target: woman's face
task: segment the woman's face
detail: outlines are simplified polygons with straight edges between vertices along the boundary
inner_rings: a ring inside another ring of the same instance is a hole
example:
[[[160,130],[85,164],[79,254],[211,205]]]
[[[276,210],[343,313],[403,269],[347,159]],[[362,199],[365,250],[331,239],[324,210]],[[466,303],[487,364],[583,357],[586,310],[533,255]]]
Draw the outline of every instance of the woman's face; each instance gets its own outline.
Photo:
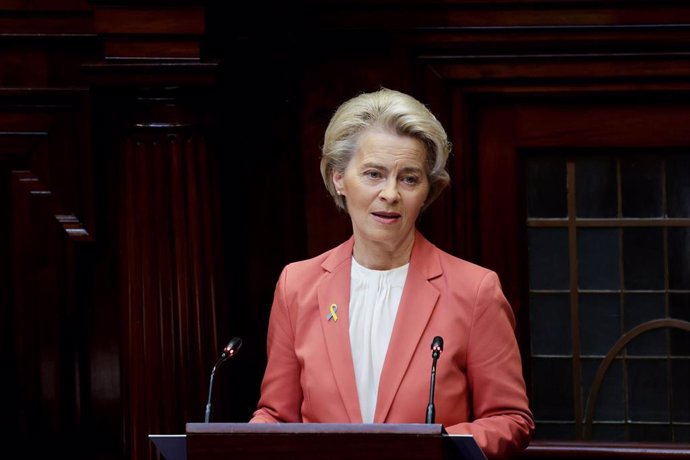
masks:
[[[426,173],[426,152],[423,144],[415,138],[375,129],[364,132],[359,139],[358,146],[344,173],[335,172],[332,177],[336,188],[346,199],[347,209],[353,224],[353,231],[356,243],[384,245],[387,250],[393,250],[411,243],[414,238],[415,223],[429,192],[429,185]]]

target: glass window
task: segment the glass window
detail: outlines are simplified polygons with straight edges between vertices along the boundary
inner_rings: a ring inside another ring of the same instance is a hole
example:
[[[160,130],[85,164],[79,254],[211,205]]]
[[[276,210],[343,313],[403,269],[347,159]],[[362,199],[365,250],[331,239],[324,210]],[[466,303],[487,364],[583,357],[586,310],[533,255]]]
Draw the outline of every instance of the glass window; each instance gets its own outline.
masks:
[[[569,283],[568,252],[568,234],[566,229],[552,228],[528,229],[528,249],[531,289],[568,289]]]
[[[580,289],[611,289],[616,290],[620,289],[619,246],[619,229],[601,228],[585,228],[578,230],[577,236],[578,252],[578,283]]]
[[[676,422],[690,423],[690,359],[679,359],[672,361],[671,371],[672,379],[672,420]],[[690,332],[685,333],[690,335]]]
[[[639,155],[624,156],[620,159],[621,181],[622,211],[623,217],[658,217],[662,215],[662,197],[661,190],[662,178],[661,171],[662,171],[660,158],[650,155],[643,156]]]
[[[667,425],[639,423],[630,424],[630,439],[641,442],[670,442],[672,441],[670,432]]]
[[[613,157],[602,155],[585,157],[577,161],[576,170],[577,216],[585,218],[604,217],[615,217],[617,213],[617,196],[616,163]]]
[[[582,354],[587,355],[605,356],[621,335],[620,295],[604,294],[579,294],[579,307],[580,325],[588,325],[580,328],[580,350]]]
[[[690,293],[671,293],[668,298],[669,304],[669,313],[670,317],[690,322]],[[677,356],[690,357],[690,332],[678,329],[674,329],[670,331],[671,345],[671,351],[672,355]]]
[[[668,368],[666,359],[636,359],[626,361],[629,383],[629,416],[632,421],[641,422],[648,422],[653,421],[660,422],[669,420]]]
[[[661,228],[623,228],[623,271],[625,288],[631,290],[664,289],[664,254],[662,232]]]
[[[690,156],[684,155],[675,155],[669,157],[666,162],[666,178],[668,202],[668,217],[690,217]]]
[[[526,164],[528,188],[527,199],[528,214],[532,216],[547,217],[565,217],[567,213],[566,175],[565,158],[559,155],[546,155],[542,156],[527,158]]]
[[[665,317],[665,298],[663,293],[625,293],[624,298],[625,326],[627,331],[639,325],[652,320]],[[657,329],[648,331],[637,337],[628,345],[627,350],[628,355],[666,355],[668,349],[668,345],[666,341],[667,333],[666,329]]]
[[[572,440],[576,439],[576,424],[573,422],[564,422],[542,421],[539,425],[539,436],[541,439],[558,440]]]
[[[599,422],[592,426],[592,439],[604,441],[625,441],[629,438],[627,425],[623,423]]]
[[[590,439],[610,441],[690,442],[690,333],[682,328],[690,318],[690,154],[622,154],[619,150],[608,155],[600,151],[594,154],[562,156],[562,161],[546,155],[533,156],[528,162],[528,214],[527,219],[531,352],[530,360],[531,380],[530,394],[537,424],[536,439]],[[678,322],[670,326],[659,327],[658,319]],[[602,363],[611,363],[600,377],[597,373]],[[641,334],[630,334],[638,326],[645,328]],[[570,267],[577,267],[577,273],[570,273]],[[581,421],[574,414],[583,414]]]
[[[676,227],[668,229],[669,267],[669,285],[670,289],[681,290],[690,290],[690,259],[687,254],[690,254],[690,227]]]
[[[690,425],[686,424],[687,425],[673,425],[673,438],[674,442],[686,443],[690,443]]]
[[[594,411],[594,418],[598,420],[617,421],[622,422],[626,419],[625,402],[625,388],[623,367],[621,360],[614,360],[606,373],[599,390],[599,395],[596,401]],[[582,359],[583,396],[584,401],[590,393],[592,384],[597,371],[603,359]]]
[[[535,293],[530,296],[531,338],[532,354],[537,355],[572,355],[570,308],[569,294],[555,294]]]
[[[572,420],[574,416],[573,406],[572,365],[572,360],[568,358],[536,358],[532,362],[534,389],[531,402],[534,410],[534,414],[537,419],[558,420]]]

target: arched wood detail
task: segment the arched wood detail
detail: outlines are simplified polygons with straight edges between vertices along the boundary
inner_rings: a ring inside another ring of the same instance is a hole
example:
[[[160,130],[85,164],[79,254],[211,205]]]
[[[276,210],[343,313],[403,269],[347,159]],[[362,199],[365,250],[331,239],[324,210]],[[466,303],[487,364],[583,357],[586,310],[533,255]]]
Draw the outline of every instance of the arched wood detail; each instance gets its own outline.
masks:
[[[611,348],[598,368],[593,381],[591,390],[586,404],[584,430],[584,439],[591,439],[591,429],[594,412],[599,391],[605,375],[614,359],[629,343],[640,335],[656,329],[667,328],[676,328],[690,332],[690,322],[671,318],[663,318],[649,321],[638,325],[622,336]]]

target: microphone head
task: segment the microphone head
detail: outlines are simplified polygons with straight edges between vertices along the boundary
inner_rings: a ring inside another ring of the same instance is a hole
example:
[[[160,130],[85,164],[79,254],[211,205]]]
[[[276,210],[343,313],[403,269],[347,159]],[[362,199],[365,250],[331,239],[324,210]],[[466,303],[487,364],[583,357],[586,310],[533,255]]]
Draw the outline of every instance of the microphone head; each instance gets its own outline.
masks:
[[[434,359],[438,359],[443,349],[443,338],[439,336],[435,336],[431,344],[432,356]]]
[[[240,348],[242,344],[242,339],[238,337],[233,337],[223,349],[222,358],[226,359],[233,356],[237,353]]]

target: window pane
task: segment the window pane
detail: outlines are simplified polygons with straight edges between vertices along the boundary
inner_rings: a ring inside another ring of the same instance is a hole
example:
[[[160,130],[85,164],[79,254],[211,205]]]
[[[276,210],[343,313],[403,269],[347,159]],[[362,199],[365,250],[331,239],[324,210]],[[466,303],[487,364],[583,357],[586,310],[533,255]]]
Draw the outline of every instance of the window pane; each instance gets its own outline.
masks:
[[[577,216],[586,218],[605,217],[615,217],[617,213],[616,163],[614,158],[609,156],[591,156],[579,158],[576,163],[576,200]]]
[[[681,359],[677,360],[672,360],[672,393],[673,397],[672,406],[673,421],[678,422],[690,422],[690,361],[686,359]]]
[[[621,334],[620,303],[619,296],[614,294],[580,294],[579,299],[580,333],[580,345],[582,354],[604,356],[619,338]]]
[[[591,433],[592,433],[592,440],[615,441],[627,441],[628,439],[627,431],[628,431],[627,425],[623,424],[601,423],[593,424]]]
[[[690,228],[686,227],[668,228],[669,266],[669,289],[690,290]]]
[[[614,360],[609,367],[605,374],[600,386],[593,416],[593,421],[625,421],[625,393],[623,373],[623,367],[620,360]],[[602,359],[582,359],[583,401],[587,404],[588,399],[591,395],[593,381]]]
[[[568,358],[534,358],[532,362],[533,379],[531,396],[535,419],[574,421],[572,374],[572,360]]]
[[[533,294],[530,296],[531,338],[532,353],[536,355],[548,354],[572,355],[572,349],[569,294]]]
[[[584,289],[601,289],[616,290],[620,288],[619,251],[619,229],[580,229],[577,234],[578,256],[578,270],[579,288]]]
[[[528,233],[528,245],[530,284],[530,289],[568,289],[569,285],[568,252],[568,234],[566,229],[536,228],[529,228]]]
[[[624,284],[626,289],[664,289],[664,263],[662,233],[661,228],[624,228],[623,233]]]
[[[670,425],[644,424],[633,424],[629,427],[631,440],[643,442],[671,442],[671,432]]]
[[[674,441],[677,442],[690,443],[690,425],[674,425],[673,428],[674,437]]]
[[[667,361],[658,359],[628,359],[627,364],[629,383],[629,416],[632,421],[648,422],[653,421],[669,421],[668,397]]]
[[[671,293],[669,296],[669,313],[672,318],[679,319],[690,322],[690,294],[686,293]],[[671,344],[671,354],[674,356],[690,356],[690,332],[674,328],[670,330]]]
[[[627,293],[624,297],[625,325],[627,332],[638,325],[648,321],[665,317],[665,299],[662,293],[657,294],[639,293],[633,294]],[[657,329],[648,331],[638,336],[627,345],[627,351],[629,355],[667,355],[667,334],[666,329]]]
[[[621,173],[622,217],[658,217],[662,216],[661,171],[661,159],[650,155],[645,156],[632,155],[620,157]]]
[[[576,440],[575,422],[565,423],[548,423],[540,422],[535,433],[535,439],[554,440]]]
[[[566,164],[565,157],[557,155],[541,155],[537,156],[528,156],[526,160],[527,174],[527,199],[528,217],[565,217],[567,213],[566,182]]]
[[[690,217],[690,156],[686,155],[678,155],[667,158],[666,167],[667,201],[668,210],[667,215],[670,217]]]

